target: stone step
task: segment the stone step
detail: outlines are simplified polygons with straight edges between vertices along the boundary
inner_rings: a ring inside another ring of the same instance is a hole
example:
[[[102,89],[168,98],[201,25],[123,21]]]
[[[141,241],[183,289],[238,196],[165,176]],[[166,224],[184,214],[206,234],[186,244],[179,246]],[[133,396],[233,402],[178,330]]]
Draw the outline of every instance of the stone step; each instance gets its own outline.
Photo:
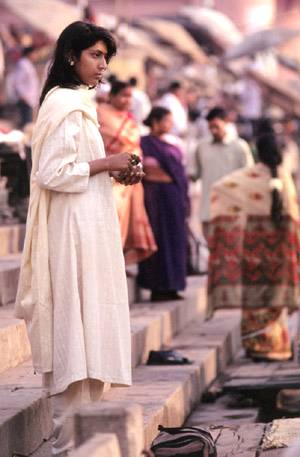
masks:
[[[16,254],[22,251],[23,247],[24,240],[25,234],[25,224],[16,224],[12,225],[4,225],[0,226],[0,257],[12,254]]]
[[[0,306],[6,305],[15,301],[17,290],[19,276],[20,272],[21,254],[20,252],[15,252],[17,253],[2,255],[0,253]],[[127,278],[128,293],[130,306],[135,303],[138,293],[136,282],[136,277],[133,275],[128,275]],[[4,250],[6,251],[6,247]]]
[[[118,441],[116,435],[112,434],[97,434],[90,440],[82,446],[75,451],[74,452],[72,457],[122,457]]]
[[[240,311],[219,311],[211,321],[204,322],[197,318],[172,340],[169,346],[179,351],[195,362],[191,365],[171,366],[153,366],[141,365],[134,370],[133,379],[133,386],[127,389],[121,388],[112,389],[104,394],[104,400],[112,401],[128,401],[139,404],[143,407],[144,417],[145,444],[147,448],[157,433],[157,428],[160,423],[166,426],[181,426],[194,407],[198,403],[202,393],[231,360],[240,348]]]
[[[20,270],[21,254],[17,253],[18,254],[11,254],[0,257],[0,305],[6,305],[15,301],[19,275]]]
[[[95,404],[85,408],[76,415],[75,424],[76,428],[77,446],[82,446],[90,441],[94,433],[113,433],[120,435],[121,424],[116,425],[114,419],[105,421],[101,416],[101,411],[107,403],[112,408],[122,403],[130,405],[141,405],[143,412],[145,449],[149,448],[151,442],[157,434],[157,428],[160,423],[166,426],[181,426],[199,401],[202,393],[216,377],[224,365],[237,353],[240,348],[239,330],[240,326],[240,313],[236,311],[219,311],[211,321],[204,322],[197,318],[169,343],[169,347],[178,349],[180,346],[182,353],[193,361],[192,365],[156,366],[139,365],[133,372],[133,386],[129,388],[114,388],[105,393],[102,401],[99,406]],[[50,444],[46,443],[31,457],[50,457]],[[76,451],[72,455],[77,456]]]
[[[7,254],[0,254],[0,306],[6,305],[15,301],[19,276],[21,259],[21,253],[17,251],[18,252]],[[127,282],[129,302],[130,306],[133,306],[137,301],[141,295],[149,296],[149,294],[142,294],[138,288],[136,282],[137,268],[127,267]],[[7,251],[6,247],[3,251]],[[1,226],[0,231],[1,233]]]
[[[186,296],[185,300],[181,300],[169,302],[157,303],[146,302],[135,306],[130,312],[131,316],[132,340],[132,363],[134,367],[146,361],[149,351],[158,349],[165,344],[198,314],[203,321],[204,318],[206,305],[205,292],[205,279],[189,278],[189,286],[186,292]],[[31,353],[25,325],[24,321],[14,318],[14,312],[13,305],[8,305],[0,308],[0,373],[10,368],[14,367],[28,359]]]
[[[14,313],[13,306],[11,305],[0,309],[0,355],[1,353],[0,362],[0,373],[17,366],[24,362],[30,357],[31,353],[26,327],[24,321],[14,318]]]
[[[5,367],[6,371],[0,375],[0,449],[4,451],[2,457],[10,456],[13,451],[26,455],[37,448],[37,442],[41,443],[43,439],[47,439],[51,431],[49,402],[44,391],[40,388],[41,380],[39,375],[34,375],[30,360],[22,365],[8,370],[7,363]],[[205,297],[205,280],[197,278],[191,278],[186,293],[186,299],[181,301],[158,303],[142,303],[135,307],[131,311],[132,339],[132,361],[134,367],[146,361],[149,351],[158,349],[170,342],[171,338],[178,333],[192,320],[197,317],[203,323],[206,308]],[[3,339],[0,332],[0,354],[7,354],[7,360],[13,360],[16,356],[14,346],[22,349],[22,357],[28,357],[29,345],[26,335],[26,330],[23,321],[12,318],[13,312],[12,307],[8,306],[0,309],[0,322],[2,326]],[[11,366],[15,366],[18,362],[14,362]],[[18,330],[12,330],[17,326]],[[33,433],[35,438],[31,440]],[[17,433],[18,439],[14,438]]]

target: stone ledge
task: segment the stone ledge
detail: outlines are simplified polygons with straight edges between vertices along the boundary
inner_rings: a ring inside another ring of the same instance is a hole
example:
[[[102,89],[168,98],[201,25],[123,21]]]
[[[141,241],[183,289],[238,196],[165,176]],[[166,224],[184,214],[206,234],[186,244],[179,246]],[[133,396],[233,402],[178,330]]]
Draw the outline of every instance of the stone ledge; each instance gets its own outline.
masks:
[[[3,370],[8,370],[0,375],[0,389],[5,389],[7,405],[13,405],[15,401],[14,391],[22,392],[18,409],[8,408],[8,415],[6,415],[6,423],[8,427],[0,426],[0,449],[2,449],[2,443],[6,442],[8,446],[13,446],[13,435],[9,434],[10,425],[14,423],[17,414],[26,426],[26,436],[35,435],[34,446],[39,441],[36,447],[42,442],[44,436],[36,425],[30,414],[32,407],[31,395],[27,396],[26,392],[34,391],[40,399],[41,404],[47,409],[47,400],[43,395],[42,389],[38,389],[41,384],[40,376],[34,375],[30,360],[28,360],[22,365],[15,367],[24,359],[29,357],[30,349],[24,322],[13,318],[13,306],[5,306],[0,309],[0,353],[5,355],[1,361]],[[165,303],[143,303],[131,310],[132,334],[132,359],[134,367],[147,358],[148,351],[152,349],[159,349],[163,344],[167,344],[173,335],[181,330],[196,315],[202,323],[204,317],[205,303],[201,301],[205,291],[205,282],[201,285],[199,293],[196,281],[192,281],[191,289],[187,292],[188,300]],[[44,427],[48,428],[49,417],[45,417]],[[3,451],[2,457],[11,456]],[[0,401],[0,415],[3,411],[2,405]],[[15,368],[8,369],[10,364]]]
[[[19,319],[13,318],[13,307],[6,307],[0,310],[0,352],[1,356],[0,361],[0,373],[17,366],[21,364],[30,357],[31,353],[27,332],[25,322]]]
[[[20,270],[21,254],[17,251],[16,253],[1,255],[0,253],[0,306],[6,305],[15,301]],[[181,317],[189,318],[194,309],[195,308],[204,307],[200,305],[206,302],[205,290],[203,287],[207,281],[205,277],[193,277],[188,279],[188,286],[185,293],[186,296],[185,301],[188,305],[194,305],[189,307],[190,311],[186,314],[181,312]],[[129,302],[130,308],[137,308],[136,302],[139,294],[136,282],[136,277],[133,275],[127,275],[127,282]],[[195,295],[196,290],[202,287],[202,292]]]
[[[15,454],[28,455],[38,448],[42,441],[50,437],[52,428],[51,417],[50,402],[43,390],[39,388],[13,390],[15,389],[0,387],[0,441],[1,457],[10,457]]]
[[[69,457],[122,457],[121,454],[118,440],[115,434],[109,433],[98,433],[89,440],[84,444],[75,450],[71,452]]]
[[[237,312],[217,312],[216,318],[204,323],[199,319],[194,322],[172,341],[170,347],[178,349],[195,362],[191,365],[173,366],[139,366],[134,371],[132,387],[125,389],[112,389],[104,395],[104,399],[111,402],[128,401],[139,404],[143,407],[144,417],[145,447],[149,445],[157,433],[157,427],[160,423],[166,426],[180,426],[184,421],[198,401],[202,393],[216,377],[218,373],[232,358],[239,349],[238,338],[240,323],[240,316]],[[209,335],[215,336],[214,340],[206,341]]]
[[[18,252],[22,251],[24,241],[25,233],[25,224],[17,224],[13,225],[6,225],[0,226],[0,256],[5,256],[11,254],[20,253]]]
[[[100,430],[105,433],[115,433],[118,439],[122,457],[140,457],[144,446],[143,425],[143,415],[141,406],[128,402],[110,402],[102,401],[82,406],[79,411],[75,414],[74,420],[75,432],[75,445],[79,446],[88,441]]]
[[[205,311],[205,280],[199,285],[194,281],[190,281],[190,287],[188,291],[186,300],[161,303],[143,303],[130,310],[132,333],[132,363],[133,367],[146,361],[149,351],[159,349],[163,344],[167,344],[170,339],[179,332],[196,316],[200,316],[203,322]],[[0,307],[0,352],[2,355],[0,361],[0,373],[1,373],[22,363],[30,357],[31,352],[25,324],[24,321],[14,318],[14,312],[13,305]]]
[[[19,273],[20,269],[21,255],[19,254],[12,255],[0,256],[0,305],[7,305],[15,300],[18,282]]]
[[[113,388],[104,395],[104,399],[112,403],[123,401],[139,404],[143,409],[145,441],[147,447],[157,434],[157,427],[160,422],[166,426],[176,426],[181,425],[199,399],[202,392],[216,377],[218,370],[218,349],[224,339],[232,342],[239,328],[239,314],[228,312],[226,318],[218,312],[211,321],[203,323],[200,318],[189,326],[170,343],[170,347],[178,349],[194,361],[194,365],[176,366],[140,366],[133,371],[133,386],[129,388]],[[0,376],[0,389],[3,393],[6,403],[4,411],[1,400],[1,414],[5,416],[1,422],[0,431],[0,448],[5,450],[0,457],[10,457],[9,453],[15,442],[15,436],[16,422],[21,428],[20,436],[27,447],[29,438],[37,448],[45,436],[44,430],[48,430],[50,415],[48,400],[43,394],[42,389],[37,388],[39,377],[28,374],[31,366],[28,362],[25,366],[10,370]],[[216,335],[215,343],[208,341],[208,347],[204,348],[205,338],[207,334]],[[227,351],[235,349],[228,344],[224,346],[224,360],[229,360],[233,353],[227,355]],[[18,371],[18,382],[14,382],[14,375]],[[8,405],[17,405],[14,410]],[[17,387],[22,385],[27,387],[21,389]],[[220,318],[224,324],[220,326]],[[36,415],[31,415],[34,409]]]
[[[132,331],[132,361],[133,367],[146,362],[150,350],[158,350],[164,345],[168,344],[172,338],[185,328],[193,319],[197,317],[198,321],[202,323],[205,317],[206,303],[206,280],[197,278],[189,278],[189,286],[186,292],[186,300],[178,301],[154,303],[146,302],[137,305],[130,311]]]
[[[0,306],[6,305],[15,301],[20,271],[21,257],[21,253],[16,253],[3,256],[0,255]],[[137,294],[136,285],[136,281],[134,277],[128,276],[127,278],[128,296],[130,307],[135,302]]]

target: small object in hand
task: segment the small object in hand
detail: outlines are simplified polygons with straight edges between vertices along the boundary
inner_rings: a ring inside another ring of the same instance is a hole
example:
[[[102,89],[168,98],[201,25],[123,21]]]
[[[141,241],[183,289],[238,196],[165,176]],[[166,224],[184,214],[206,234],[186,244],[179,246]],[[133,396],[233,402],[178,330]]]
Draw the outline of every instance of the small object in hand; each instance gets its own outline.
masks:
[[[187,358],[183,356],[177,352],[173,350],[161,350],[159,351],[150,351],[147,363],[147,365],[183,365],[192,364],[193,362]]]
[[[122,181],[128,177],[128,173],[127,171],[124,171],[120,172],[118,176],[118,180]]]
[[[131,158],[130,161],[131,165],[135,166],[136,165],[140,164],[141,160],[140,157],[135,154],[131,154]]]

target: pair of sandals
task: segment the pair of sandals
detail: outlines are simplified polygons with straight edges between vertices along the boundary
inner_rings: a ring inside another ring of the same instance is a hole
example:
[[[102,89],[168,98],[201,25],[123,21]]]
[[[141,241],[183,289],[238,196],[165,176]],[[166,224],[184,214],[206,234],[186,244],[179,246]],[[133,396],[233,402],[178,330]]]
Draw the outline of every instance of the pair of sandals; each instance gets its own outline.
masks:
[[[172,350],[167,350],[153,351],[154,350],[150,351],[149,356],[147,361],[147,365],[189,365],[193,363],[193,362],[176,351]]]

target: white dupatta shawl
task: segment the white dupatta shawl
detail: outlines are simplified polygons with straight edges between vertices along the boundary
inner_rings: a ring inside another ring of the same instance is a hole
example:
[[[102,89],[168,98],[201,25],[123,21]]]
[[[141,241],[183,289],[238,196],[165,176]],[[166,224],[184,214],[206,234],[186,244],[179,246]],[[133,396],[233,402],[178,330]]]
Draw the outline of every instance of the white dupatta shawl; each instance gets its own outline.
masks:
[[[26,234],[22,258],[20,276],[17,294],[15,311],[16,317],[23,318],[26,322],[31,346],[34,369],[40,373],[52,372],[53,359],[53,306],[51,292],[51,282],[49,264],[49,256],[48,229],[47,224],[51,191],[39,187],[36,181],[36,176],[39,166],[39,160],[43,144],[47,136],[51,135],[68,114],[75,111],[81,111],[83,115],[91,119],[98,126],[96,111],[91,100],[91,95],[87,88],[69,89],[56,87],[48,93],[40,108],[33,134],[32,147],[32,164],[30,198],[26,229]]]

